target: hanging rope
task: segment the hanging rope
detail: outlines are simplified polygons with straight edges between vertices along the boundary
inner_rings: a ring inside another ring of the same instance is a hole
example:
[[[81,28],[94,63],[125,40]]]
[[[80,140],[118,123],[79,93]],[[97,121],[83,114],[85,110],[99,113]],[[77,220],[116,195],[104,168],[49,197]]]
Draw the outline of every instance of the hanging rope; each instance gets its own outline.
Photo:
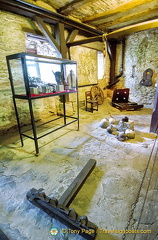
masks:
[[[107,34],[103,34],[102,37],[103,44],[103,48],[104,62],[104,73],[103,78],[107,77],[106,76],[106,65],[107,51],[107,36],[106,38]]]

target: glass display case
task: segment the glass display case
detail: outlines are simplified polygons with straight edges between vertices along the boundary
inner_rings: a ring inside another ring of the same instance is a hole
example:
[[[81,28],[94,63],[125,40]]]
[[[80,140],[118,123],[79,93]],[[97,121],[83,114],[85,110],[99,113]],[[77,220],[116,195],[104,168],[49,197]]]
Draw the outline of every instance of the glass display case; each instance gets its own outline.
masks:
[[[8,56],[7,55],[7,60],[10,79],[12,87],[13,93],[16,97],[28,98],[33,97],[45,97],[54,94],[65,93],[69,93],[73,92],[77,90],[77,63],[74,61],[54,58],[36,55],[25,53],[20,53]]]
[[[66,119],[69,117],[74,121],[78,121],[78,129],[79,127],[78,88],[77,77],[77,63],[78,62],[66,59],[61,59],[38,55],[23,52],[21,53],[14,54],[6,57],[8,69],[14,104],[19,130],[21,141],[23,146],[23,136],[31,138],[35,141],[36,154],[40,153],[39,152],[38,143],[39,136],[37,135],[33,109],[32,102],[35,99],[49,97],[58,96],[56,95],[62,96],[63,109],[64,111],[63,113],[64,123],[63,127],[67,125]],[[18,112],[17,104],[15,99],[24,99],[28,100],[29,106],[30,116],[33,134],[33,137],[27,136],[21,129]],[[66,94],[77,93],[77,117],[68,116],[66,115],[65,96]]]

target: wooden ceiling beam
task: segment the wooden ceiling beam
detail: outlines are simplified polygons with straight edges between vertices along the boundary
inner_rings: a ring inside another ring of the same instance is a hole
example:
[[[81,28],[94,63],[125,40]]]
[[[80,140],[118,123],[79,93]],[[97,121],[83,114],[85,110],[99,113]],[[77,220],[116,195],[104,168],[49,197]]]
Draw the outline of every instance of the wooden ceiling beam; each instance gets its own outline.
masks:
[[[102,13],[94,15],[90,17],[87,17],[83,19],[82,20],[83,23],[86,23],[99,20],[102,19],[108,18],[109,17],[114,16],[119,13],[123,13],[128,11],[141,5],[149,3],[153,1],[154,0],[133,0],[120,6],[114,9],[109,11],[105,11]]]
[[[79,31],[76,29],[77,30],[73,30],[68,36],[66,42],[68,43],[69,42],[73,42],[75,38],[78,34]]]
[[[48,29],[46,25],[43,21],[42,18],[41,18],[37,16],[34,17],[34,18],[38,25],[41,30],[45,36],[46,38],[53,47],[53,49],[54,47],[59,54],[60,52],[60,47],[54,38],[51,33]]]
[[[137,32],[149,29],[158,27],[158,19],[154,19],[154,20],[147,21],[142,23],[132,25],[127,27],[121,28],[117,30],[107,34],[107,37],[108,39],[113,38],[117,38]]]
[[[87,4],[89,3],[93,4],[91,3],[97,1],[95,0],[75,0],[71,2],[72,3],[67,4],[63,7],[59,9],[59,13],[61,13],[67,15],[68,15],[73,11],[81,7],[82,7]]]
[[[110,21],[109,22],[107,18],[106,20],[103,24],[99,24],[98,27],[101,29],[106,30],[107,28],[114,27],[122,23],[126,23],[126,26],[129,21],[134,21],[134,20],[138,22],[139,23],[142,16],[146,16],[146,20],[151,20],[152,16],[155,16],[158,12],[158,7],[154,9],[146,9],[140,13],[137,13],[137,12],[134,14],[129,14],[120,18],[121,17],[119,17],[114,20]]]
[[[93,37],[88,38],[79,40],[78,41],[68,42],[67,45],[69,47],[76,46],[89,43],[99,41],[103,42],[102,41],[102,34],[101,36]]]
[[[80,31],[89,36],[96,36],[102,34],[102,32],[86,25],[84,24],[73,20],[60,14],[53,12],[37,6],[33,4],[28,3],[21,0],[0,0],[0,9],[15,13],[19,15],[20,15],[31,18],[33,19],[36,15],[37,16],[41,17],[44,21],[45,23],[54,24],[60,22],[65,24],[65,28],[73,30],[76,29],[80,30]]]
[[[154,19],[154,20],[147,21],[142,23],[132,25],[127,27],[121,28],[117,30],[112,32],[105,35],[107,39],[115,39],[126,36],[127,35],[137,32],[149,29],[158,27],[158,19]],[[91,42],[95,42],[97,41],[102,42],[103,35],[100,35],[100,36],[88,38],[87,39],[83,39],[76,41],[67,43],[68,48],[69,47],[76,46],[89,43]]]
[[[68,47],[67,49],[66,42],[64,32],[64,24],[59,22],[58,25],[59,32],[60,46],[60,50],[62,57],[62,58],[66,59],[67,57]]]

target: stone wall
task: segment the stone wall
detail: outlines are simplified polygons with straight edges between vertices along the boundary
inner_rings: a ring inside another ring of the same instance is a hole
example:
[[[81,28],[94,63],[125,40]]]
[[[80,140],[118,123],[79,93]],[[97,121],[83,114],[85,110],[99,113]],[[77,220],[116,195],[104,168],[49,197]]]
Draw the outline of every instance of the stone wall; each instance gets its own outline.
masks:
[[[0,74],[0,86],[1,84],[0,93],[1,100],[0,113],[0,131],[2,132],[9,129],[17,126],[16,118],[13,103],[11,90],[10,83],[8,77],[8,72],[6,62],[6,56],[17,53],[26,51],[26,31],[35,34],[39,34],[40,32],[36,24],[28,18],[11,13],[10,12],[0,11],[0,19],[1,23],[0,36],[0,47],[1,51],[0,60],[1,65]],[[89,48],[77,47],[72,48],[72,59],[79,61],[79,77],[79,84],[89,83],[97,83],[97,51]],[[61,113],[63,109],[58,97],[51,98],[35,100],[33,102],[35,112],[35,116],[36,120],[40,119],[44,120],[54,114]],[[28,105],[27,101],[16,100],[18,101],[18,109],[20,116],[20,122],[23,124],[27,124],[30,122]],[[76,107],[76,96],[71,96],[75,94],[69,94],[69,100],[66,107],[68,111],[67,114],[74,114]],[[85,91],[90,90],[90,87],[85,88],[79,88],[79,96],[82,101],[85,99],[84,95]],[[49,30],[51,30],[50,26],[48,25]]]
[[[0,92],[1,103],[0,110],[0,130],[3,130],[13,126],[16,125],[16,121],[15,117],[13,104],[11,91],[10,87],[10,83],[8,77],[8,72],[6,62],[6,56],[14,53],[21,52],[25,51],[25,34],[22,30],[23,25],[29,25],[27,21],[27,20],[22,17],[6,12],[0,11],[0,19],[1,23],[0,34],[0,50],[1,48],[0,62],[1,66],[0,71],[0,87],[1,85]]]
[[[80,106],[81,106],[85,99],[85,92],[90,90],[91,86],[86,86],[86,85],[95,84],[97,84],[98,81],[97,76],[97,64],[96,66],[97,60],[97,51],[95,50],[80,46],[75,46],[77,47],[71,47],[70,51],[71,55],[71,59],[77,61],[78,65],[78,78],[79,94],[79,98]],[[85,85],[85,88],[84,86],[82,85]]]
[[[0,110],[0,131],[4,131],[13,127],[16,127],[17,124],[15,114],[13,103],[11,90],[8,73],[6,62],[6,56],[20,52],[26,52],[26,30],[35,33],[39,32],[37,28],[31,20],[15,14],[8,12],[0,11],[0,19],[1,23],[0,36],[0,47],[1,51],[0,60],[1,67],[0,70],[0,87],[1,85],[0,92],[1,103]],[[50,115],[57,113],[58,103],[58,97],[55,98],[43,99],[32,101],[35,109],[35,115],[37,119],[46,118]],[[28,117],[29,113],[28,105],[27,101],[18,101],[17,99],[18,103],[18,110],[20,114],[20,121],[27,124],[30,121]]]
[[[155,85],[158,81],[158,53],[157,49],[158,37],[158,28],[154,28],[156,29],[151,29],[132,34],[126,38],[125,60],[124,71],[124,86],[130,88],[130,97],[132,101],[134,101],[145,104],[146,105],[152,106],[154,101],[156,89],[155,90]],[[143,77],[143,72],[150,67],[153,71],[152,84],[152,86],[141,86],[140,83]]]
[[[98,75],[97,50],[99,50],[99,47],[100,43],[98,43],[98,49],[94,49],[90,47],[82,46],[71,47],[70,51],[72,60],[76,60],[78,64],[78,76],[79,94],[79,98],[80,102],[84,102],[85,98],[85,93],[86,91],[90,91],[92,84],[98,84],[98,86],[102,89],[104,94],[105,99],[107,95],[107,91],[103,89],[108,85],[109,79],[110,60],[107,54],[104,60],[105,65],[104,68],[104,78],[102,79],[98,79]]]

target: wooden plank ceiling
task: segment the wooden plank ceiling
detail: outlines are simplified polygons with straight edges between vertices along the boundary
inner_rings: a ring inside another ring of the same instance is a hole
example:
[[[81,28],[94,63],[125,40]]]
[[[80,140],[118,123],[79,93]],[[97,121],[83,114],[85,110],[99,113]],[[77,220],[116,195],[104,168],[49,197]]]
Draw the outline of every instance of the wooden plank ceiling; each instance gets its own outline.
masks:
[[[158,0],[99,0],[43,0],[46,3],[54,7],[57,12],[85,24],[87,24],[103,32],[108,33],[112,32],[125,27],[126,28],[129,26],[143,23],[150,20],[154,20],[158,19]]]

